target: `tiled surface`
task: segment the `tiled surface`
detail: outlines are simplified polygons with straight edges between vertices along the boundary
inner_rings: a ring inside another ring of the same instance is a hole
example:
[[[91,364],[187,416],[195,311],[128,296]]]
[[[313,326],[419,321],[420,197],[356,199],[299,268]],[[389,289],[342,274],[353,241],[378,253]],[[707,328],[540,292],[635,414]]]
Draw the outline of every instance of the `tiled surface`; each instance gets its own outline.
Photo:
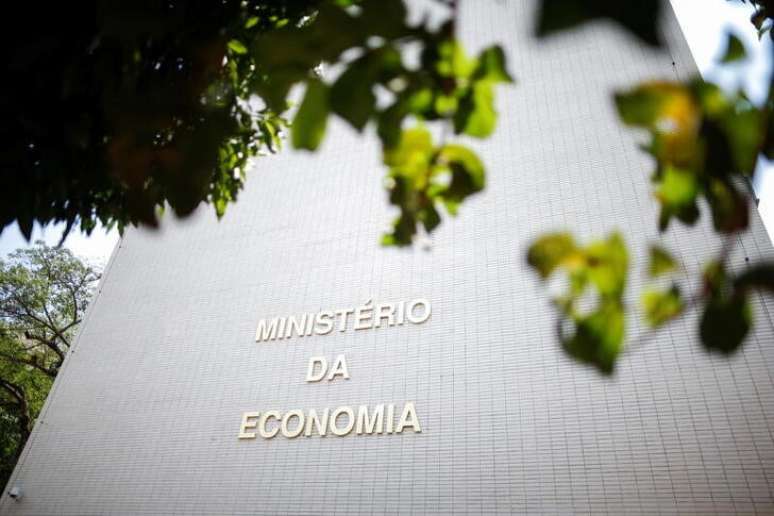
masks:
[[[771,300],[756,307],[757,325],[743,352],[727,359],[705,355],[695,337],[695,315],[676,322],[650,339],[637,339],[642,328],[632,319],[631,340],[639,342],[621,362],[615,378],[608,380],[564,357],[553,337],[553,317],[545,290],[523,262],[530,239],[549,229],[569,228],[586,238],[620,228],[641,266],[648,241],[658,237],[648,179],[651,163],[634,145],[640,136],[623,128],[615,118],[609,92],[644,79],[686,77],[696,71],[674,18],[666,22],[671,54],[646,49],[608,25],[596,25],[560,38],[537,42],[530,37],[531,0],[463,2],[462,34],[472,50],[493,41],[504,42],[518,86],[498,91],[501,123],[492,139],[477,146],[488,167],[488,188],[438,229],[429,252],[381,249],[377,244],[380,232],[391,216],[381,185],[382,171],[374,138],[361,138],[335,123],[319,155],[290,154],[259,160],[238,203],[219,224],[208,211],[157,235],[131,230],[116,251],[98,296],[11,482],[26,493],[19,504],[3,497],[0,510],[4,514],[175,514],[603,512],[774,512],[774,329]],[[423,426],[423,434],[239,441],[236,437],[242,410],[305,409],[414,400]],[[433,317],[425,324],[257,344],[252,339],[258,319],[355,305],[369,300],[406,300],[425,296],[433,302]],[[689,230],[674,227],[663,239],[692,273],[720,245],[708,225]],[[308,385],[303,379],[309,356],[346,353],[352,380]],[[771,244],[757,215],[732,262],[774,257]],[[633,302],[644,278],[638,272],[629,286]]]

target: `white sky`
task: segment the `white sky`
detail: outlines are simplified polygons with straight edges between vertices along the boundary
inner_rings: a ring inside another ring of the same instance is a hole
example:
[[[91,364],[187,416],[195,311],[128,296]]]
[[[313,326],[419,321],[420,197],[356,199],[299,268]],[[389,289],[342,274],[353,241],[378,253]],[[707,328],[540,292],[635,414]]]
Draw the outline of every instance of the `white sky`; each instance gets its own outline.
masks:
[[[739,78],[744,78],[744,86],[753,101],[762,102],[765,97],[768,81],[771,76],[773,50],[771,40],[768,36],[759,42],[754,28],[749,20],[751,7],[736,0],[671,0],[679,21],[695,59],[704,77],[729,89],[736,89]],[[117,232],[106,233],[103,229],[96,229],[89,238],[74,229],[65,243],[75,254],[99,265],[105,265],[118,239]],[[760,163],[755,182],[755,189],[761,200],[759,208],[770,235],[774,234],[774,163]],[[724,52],[726,30],[732,30],[746,45],[750,58],[745,62],[721,69],[716,63],[717,58]],[[17,248],[27,245],[16,225],[6,228],[0,235],[0,258]],[[32,239],[43,239],[51,245],[58,243],[62,230],[61,226],[42,229],[36,226]]]

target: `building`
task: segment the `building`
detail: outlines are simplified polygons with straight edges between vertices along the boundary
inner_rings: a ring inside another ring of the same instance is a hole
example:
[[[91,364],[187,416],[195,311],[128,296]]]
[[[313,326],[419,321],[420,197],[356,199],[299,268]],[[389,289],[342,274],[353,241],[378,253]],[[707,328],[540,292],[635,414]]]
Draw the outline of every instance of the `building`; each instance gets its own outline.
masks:
[[[169,221],[160,233],[130,230],[116,248],[92,307],[8,486],[22,490],[19,502],[2,495],[1,514],[172,514],[606,512],[773,512],[774,504],[774,303],[761,298],[756,307],[756,326],[743,351],[728,359],[705,354],[696,336],[696,313],[670,325],[622,358],[612,380],[567,359],[555,339],[548,294],[523,259],[529,242],[545,231],[564,227],[590,239],[620,228],[642,265],[647,241],[657,238],[657,205],[651,200],[650,159],[637,148],[638,135],[623,128],[615,115],[610,92],[650,78],[681,79],[698,73],[672,12],[666,13],[663,29],[670,46],[663,52],[644,47],[611,25],[597,24],[539,43],[531,35],[534,0],[462,2],[461,35],[472,49],[497,40],[505,45],[518,86],[498,91],[501,122],[493,138],[478,147],[488,167],[488,187],[434,234],[430,251],[383,249],[377,244],[380,232],[392,216],[382,188],[378,144],[336,124],[317,156],[288,153],[259,161],[238,204],[218,223],[208,209],[181,223]],[[721,245],[708,224],[691,229],[674,225],[662,240],[678,254],[690,278]],[[750,230],[737,247],[732,263],[774,258],[774,250],[756,213]],[[356,313],[350,313],[345,331],[337,331],[342,315],[318,315],[369,303],[385,324],[358,331]],[[635,272],[629,289],[633,300],[644,279]],[[275,338],[288,328],[304,337]],[[327,436],[319,435],[327,407]],[[630,334],[644,331],[632,320]]]

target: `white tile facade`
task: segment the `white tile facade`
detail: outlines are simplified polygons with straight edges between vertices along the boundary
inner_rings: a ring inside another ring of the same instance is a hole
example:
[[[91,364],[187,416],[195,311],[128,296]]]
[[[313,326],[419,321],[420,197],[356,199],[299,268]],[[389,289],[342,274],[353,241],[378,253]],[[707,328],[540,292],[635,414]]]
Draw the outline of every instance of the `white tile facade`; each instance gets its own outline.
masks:
[[[361,138],[339,123],[332,125],[323,149],[315,155],[288,152],[258,161],[239,200],[219,223],[208,210],[159,234],[130,230],[115,251],[95,302],[10,483],[23,489],[22,501],[0,500],[2,514],[209,514],[528,513],[774,512],[774,303],[762,299],[756,307],[756,329],[743,350],[729,359],[705,354],[697,340],[694,314],[639,342],[621,361],[614,379],[607,379],[563,356],[553,334],[554,316],[545,290],[524,262],[525,250],[536,234],[566,227],[587,239],[620,228],[642,269],[648,242],[657,238],[657,207],[650,194],[651,161],[636,146],[642,135],[626,130],[615,117],[610,92],[648,78],[685,78],[697,72],[671,10],[664,25],[672,52],[653,52],[606,23],[540,42],[531,37],[533,0],[465,0],[460,31],[472,51],[492,42],[503,42],[518,85],[498,90],[500,125],[491,140],[475,144],[488,168],[488,187],[435,233],[431,251],[382,249],[378,235],[393,215],[386,203],[378,146],[372,134]],[[241,412],[414,401],[424,430],[421,434],[237,440]],[[428,323],[256,344],[253,336],[258,319],[357,305],[368,300],[408,300],[418,297],[430,298],[434,312]],[[674,226],[662,241],[677,253],[691,278],[720,243],[707,224],[691,229]],[[311,385],[303,381],[309,356],[346,354],[352,379]],[[774,252],[756,213],[751,231],[740,240],[734,266],[774,256]],[[636,271],[628,287],[633,302],[646,279]],[[630,342],[644,331],[634,316],[630,320]]]

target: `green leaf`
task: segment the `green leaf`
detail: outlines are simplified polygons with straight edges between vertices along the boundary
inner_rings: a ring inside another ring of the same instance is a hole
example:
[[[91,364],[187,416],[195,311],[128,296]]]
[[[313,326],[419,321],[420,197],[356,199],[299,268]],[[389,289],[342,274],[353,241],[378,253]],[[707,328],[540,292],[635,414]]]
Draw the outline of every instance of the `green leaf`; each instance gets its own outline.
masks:
[[[479,157],[470,149],[461,145],[451,144],[443,146],[439,150],[439,159],[443,162],[447,163],[453,166],[458,165],[467,178],[470,190],[467,194],[479,191],[484,188],[485,176],[485,169],[483,164]],[[452,179],[452,186],[454,183],[454,176]],[[450,186],[450,191],[455,189]]]
[[[382,142],[383,148],[387,149],[395,147],[399,143],[400,139],[403,121],[406,115],[406,110],[404,104],[397,102],[378,114],[377,133]]]
[[[360,17],[363,27],[364,33],[380,36],[391,39],[396,38],[408,31],[405,22],[407,15],[406,6],[402,0],[363,0],[359,5],[362,10]]]
[[[575,318],[575,331],[573,335],[562,339],[565,351],[573,357],[583,362],[591,364],[604,374],[612,374],[616,360],[623,348],[623,342],[625,331],[624,315],[622,305],[617,302],[606,302],[600,308],[588,316]]]
[[[494,45],[483,50],[478,58],[478,66],[473,75],[474,80],[489,80],[493,82],[499,82],[510,83],[514,82],[512,76],[508,73],[506,65],[506,59],[502,48],[498,45]]]
[[[614,98],[619,116],[626,124],[639,126],[650,127],[658,116],[658,112],[662,103],[662,96],[655,93],[648,88],[641,87],[630,91],[615,94]]]
[[[746,57],[746,51],[744,45],[738,37],[732,33],[728,33],[728,37],[726,51],[721,60],[722,63],[729,63],[745,59]]]
[[[459,108],[454,118],[455,132],[479,138],[485,138],[492,134],[496,125],[497,115],[494,105],[494,94],[492,81],[486,80],[481,80],[475,82],[466,95],[461,99]]]
[[[431,133],[422,126],[402,131],[399,143],[395,148],[385,149],[383,157],[384,163],[392,168],[392,175],[401,175],[413,181],[420,182],[429,175],[428,169],[434,150]]]
[[[443,40],[438,47],[438,59],[435,65],[436,71],[441,77],[454,78],[460,80],[469,78],[473,73],[478,65],[477,61],[468,57],[462,45],[457,40]]]
[[[558,267],[571,257],[578,254],[578,249],[572,236],[568,233],[555,233],[544,235],[531,245],[528,251],[527,260],[528,264],[537,270],[542,279],[549,277],[554,271]]]
[[[738,172],[750,175],[754,172],[764,136],[764,128],[763,123],[766,115],[762,111],[750,106],[742,106],[735,109],[728,109],[718,123],[722,128],[727,141],[726,145],[730,146],[731,157],[734,161],[725,172]],[[769,108],[769,117],[773,116]]]
[[[411,214],[403,213],[393,222],[393,232],[382,235],[381,244],[384,246],[391,246],[404,247],[410,245],[416,232],[416,220]]]
[[[373,78],[366,67],[353,63],[338,79],[332,87],[331,104],[332,110],[347,121],[358,131],[362,131],[368,121],[374,112],[376,98],[372,90],[373,86]]]
[[[249,18],[248,19],[244,25],[246,29],[249,29],[253,27],[258,23],[259,19],[258,17],[254,16]]]
[[[318,80],[309,80],[305,96],[296,115],[291,128],[292,134],[292,143],[295,148],[313,151],[317,149],[325,134],[329,110],[328,101],[328,87]]]
[[[628,269],[628,252],[620,234],[614,233],[605,241],[596,242],[590,245],[586,251],[586,260],[589,278],[595,285],[601,295],[619,298],[624,290]]]
[[[387,76],[395,72],[400,66],[400,55],[392,48],[383,48],[376,51],[370,52],[351,63],[335,82],[331,88],[331,110],[346,120],[358,131],[362,131],[368,121],[375,113],[376,97],[373,91],[376,82],[383,76]]]
[[[652,246],[650,249],[650,258],[648,272],[651,277],[656,277],[672,271],[676,268],[676,264],[670,253],[661,247],[657,246]]]
[[[673,285],[668,291],[662,292],[649,290],[643,293],[641,301],[644,309],[646,320],[651,327],[658,327],[682,313],[684,306],[680,291],[677,285]]]
[[[240,41],[236,39],[233,39],[228,42],[228,48],[234,52],[234,53],[242,55],[247,53],[247,49],[245,45]]]
[[[423,224],[427,232],[430,233],[431,232],[440,225],[441,221],[440,215],[436,209],[431,203],[418,212],[418,218]]]
[[[708,351],[715,351],[725,354],[733,353],[740,347],[749,331],[752,319],[751,311],[745,296],[733,296],[729,299],[722,299],[718,296],[713,296],[705,308],[700,325],[700,334],[702,343]]]
[[[699,192],[699,186],[695,174],[691,171],[671,166],[667,166],[664,170],[656,191],[656,195],[662,206],[662,211],[660,229],[665,230],[671,217],[675,216],[687,224],[693,224],[697,219],[699,214],[696,204],[696,199]]]

